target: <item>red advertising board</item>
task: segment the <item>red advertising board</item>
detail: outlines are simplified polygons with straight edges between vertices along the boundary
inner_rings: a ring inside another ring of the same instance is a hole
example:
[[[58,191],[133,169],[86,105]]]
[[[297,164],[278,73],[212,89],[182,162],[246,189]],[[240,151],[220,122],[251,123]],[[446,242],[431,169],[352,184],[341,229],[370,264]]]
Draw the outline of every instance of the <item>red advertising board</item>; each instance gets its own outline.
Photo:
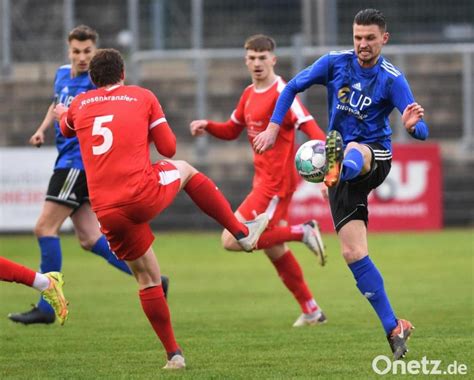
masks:
[[[369,231],[393,231],[436,230],[442,228],[443,209],[442,202],[442,182],[441,163],[439,146],[435,144],[419,143],[415,144],[393,144],[393,154],[392,167],[389,175],[383,183],[369,195]],[[290,223],[300,223],[312,219],[317,219],[323,231],[334,231],[329,205],[322,197],[320,191],[321,184],[312,184],[301,180],[293,197],[289,212]]]

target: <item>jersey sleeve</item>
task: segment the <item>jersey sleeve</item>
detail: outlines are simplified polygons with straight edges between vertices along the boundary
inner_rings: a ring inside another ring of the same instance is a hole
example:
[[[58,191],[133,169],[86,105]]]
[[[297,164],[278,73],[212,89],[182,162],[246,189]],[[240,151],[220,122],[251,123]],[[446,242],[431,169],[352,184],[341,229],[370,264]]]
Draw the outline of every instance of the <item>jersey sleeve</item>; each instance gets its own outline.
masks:
[[[394,81],[392,85],[390,94],[393,105],[399,110],[400,114],[402,114],[408,105],[416,101],[415,100],[408,83],[404,76],[400,74]],[[429,132],[428,127],[424,121],[420,120],[415,126],[414,132],[410,134],[415,138],[421,140],[425,140],[428,136]]]
[[[273,122],[280,125],[284,119],[285,115],[290,108],[296,96],[296,94],[305,90],[314,84],[327,84],[328,73],[329,69],[329,55],[327,54],[316,61],[310,66],[299,73],[292,79],[290,80],[281,93],[276,104],[271,120]]]
[[[244,128],[244,126],[236,123],[232,117],[225,122],[219,122],[208,120],[208,123],[206,127],[206,131],[213,136],[220,139],[227,140],[234,140],[240,135]]]
[[[220,139],[225,140],[233,140],[239,137],[245,126],[245,112],[244,108],[248,91],[248,87],[243,93],[240,98],[238,103],[235,109],[232,113],[229,119],[225,123],[208,120],[208,124],[206,127],[206,131],[213,136]]]
[[[176,152],[176,137],[168,124],[161,106],[155,95],[149,92],[150,103],[149,124],[149,133],[158,152],[162,155],[168,158],[173,157]]]

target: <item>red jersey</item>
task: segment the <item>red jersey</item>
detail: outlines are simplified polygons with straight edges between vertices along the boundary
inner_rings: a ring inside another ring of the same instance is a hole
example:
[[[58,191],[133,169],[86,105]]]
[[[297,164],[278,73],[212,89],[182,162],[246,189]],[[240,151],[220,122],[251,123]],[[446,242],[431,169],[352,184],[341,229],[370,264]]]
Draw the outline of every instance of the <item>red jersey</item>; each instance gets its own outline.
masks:
[[[153,168],[149,157],[149,145],[152,140],[161,154],[170,157],[174,155],[176,148],[175,137],[168,125],[159,101],[151,91],[135,86],[116,85],[109,88],[101,88],[78,95],[73,101],[67,113],[61,119],[61,131],[67,138],[77,134],[86,173],[90,199],[93,211],[134,203],[145,198],[149,186],[159,186],[160,179]]]
[[[325,139],[324,133],[319,128],[312,117],[299,99],[296,98],[282,123],[274,147],[262,154],[254,154],[253,158],[255,170],[253,181],[253,188],[258,190],[269,196],[277,195],[283,197],[295,191],[297,179],[297,174],[294,163],[295,147],[295,132],[301,124],[312,122],[314,126],[311,138]],[[222,135],[217,131],[220,123],[208,122],[207,131],[217,137],[229,139],[234,138],[246,127],[249,143],[253,147],[253,140],[256,135],[265,130],[268,124],[277,100],[286,83],[281,77],[277,76],[276,82],[266,89],[256,89],[253,84],[247,87],[242,94],[237,106],[231,116],[231,124],[226,123],[228,129],[236,132],[232,135]]]

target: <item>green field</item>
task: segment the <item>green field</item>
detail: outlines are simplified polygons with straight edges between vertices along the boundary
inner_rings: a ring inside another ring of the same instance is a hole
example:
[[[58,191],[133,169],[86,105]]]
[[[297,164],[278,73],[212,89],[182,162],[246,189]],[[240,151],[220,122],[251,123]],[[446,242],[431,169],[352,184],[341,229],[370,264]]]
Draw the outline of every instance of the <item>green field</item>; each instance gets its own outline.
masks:
[[[208,379],[276,379],[389,378],[393,375],[377,376],[371,368],[373,357],[390,352],[383,330],[369,304],[358,292],[351,274],[339,254],[338,242],[333,234],[325,235],[329,258],[328,266],[322,269],[302,244],[292,244],[293,249],[303,267],[307,281],[328,318],[327,325],[296,329],[291,327],[300,309],[277,277],[273,268],[261,254],[230,254],[220,248],[218,233],[159,233],[154,244],[163,272],[171,277],[169,301],[176,334],[186,356],[187,370],[170,374],[160,369],[165,363],[164,352],[141,310],[134,280],[112,268],[98,257],[81,250],[73,236],[63,238],[63,270],[67,284],[65,290],[70,302],[70,318],[65,325],[25,326],[12,323],[5,317],[9,312],[26,310],[38,297],[34,290],[18,284],[0,283],[0,379],[142,379],[165,378]],[[462,378],[473,378],[473,230],[464,229],[422,234],[371,234],[369,242],[372,258],[384,276],[387,291],[398,316],[408,319],[416,326],[407,360],[421,360],[425,355],[428,359],[441,360],[441,370],[454,361],[466,364],[469,373]],[[34,268],[38,266],[39,255],[34,236],[4,237],[0,238],[0,255]],[[440,378],[440,376],[421,376],[427,378]]]

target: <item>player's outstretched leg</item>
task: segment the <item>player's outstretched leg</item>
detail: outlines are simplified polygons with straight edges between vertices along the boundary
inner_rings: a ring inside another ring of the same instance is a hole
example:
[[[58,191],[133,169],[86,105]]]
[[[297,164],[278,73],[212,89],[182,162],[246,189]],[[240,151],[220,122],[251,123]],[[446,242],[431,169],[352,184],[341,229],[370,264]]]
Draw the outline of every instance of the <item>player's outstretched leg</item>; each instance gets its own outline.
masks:
[[[0,281],[13,282],[20,283],[30,287],[33,287],[36,275],[34,271],[22,265],[12,261],[0,256]]]
[[[260,215],[254,220],[243,223],[238,220],[235,216],[228,201],[211,179],[184,161],[171,161],[179,171],[184,190],[201,210],[214,219],[229,231],[236,239],[245,251],[249,252],[253,250],[260,236],[268,224],[268,217],[265,213]]]

